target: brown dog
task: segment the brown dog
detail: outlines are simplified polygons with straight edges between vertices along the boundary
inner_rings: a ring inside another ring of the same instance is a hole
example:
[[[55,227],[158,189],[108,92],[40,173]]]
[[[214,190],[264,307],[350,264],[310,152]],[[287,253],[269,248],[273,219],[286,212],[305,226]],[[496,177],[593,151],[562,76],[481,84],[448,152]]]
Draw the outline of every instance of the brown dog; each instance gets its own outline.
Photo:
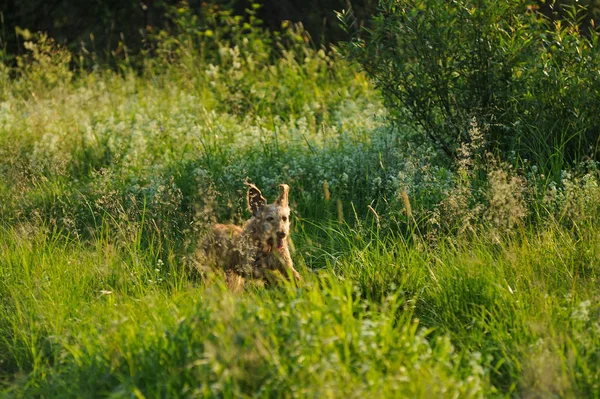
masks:
[[[280,273],[284,276],[292,275],[297,281],[301,279],[299,273],[294,269],[288,246],[288,241],[290,225],[290,210],[288,202],[289,185],[280,184],[281,193],[276,202],[269,205],[256,186],[248,183],[247,201],[248,207],[252,214],[252,218],[243,226],[216,224],[203,244],[204,252],[219,266],[223,267],[226,272],[233,272],[239,276],[268,279]]]

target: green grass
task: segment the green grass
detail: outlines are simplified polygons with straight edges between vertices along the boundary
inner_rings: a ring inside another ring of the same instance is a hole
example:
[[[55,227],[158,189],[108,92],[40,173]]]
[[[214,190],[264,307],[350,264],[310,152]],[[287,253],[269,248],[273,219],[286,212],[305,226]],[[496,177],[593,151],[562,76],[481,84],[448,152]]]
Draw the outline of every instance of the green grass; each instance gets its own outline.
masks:
[[[472,151],[454,169],[432,149],[407,141],[410,132],[387,124],[380,99],[364,76],[337,56],[281,40],[269,56],[254,54],[261,38],[255,31],[247,48],[224,41],[206,42],[233,56],[215,60],[180,43],[174,59],[156,59],[141,73],[99,70],[69,74],[60,49],[45,46],[38,60],[2,79],[0,121],[0,397],[600,397],[600,284],[600,191],[598,166],[592,162],[564,173],[557,182],[549,182],[533,164],[515,169]],[[298,286],[288,283],[268,288],[249,283],[242,292],[231,292],[220,275],[199,277],[193,270],[194,251],[207,226],[216,220],[240,222],[246,218],[243,181],[249,178],[271,199],[279,182],[291,184],[293,259],[304,279]]]
[[[4,229],[0,246],[2,309],[0,351],[6,395],[71,397],[116,395],[121,396],[357,396],[373,395],[422,397],[458,395],[462,397],[501,396],[511,393],[569,396],[595,396],[599,395],[597,349],[599,344],[597,271],[600,264],[600,248],[590,239],[575,240],[559,229],[516,236],[499,247],[482,239],[466,244],[414,245],[397,238],[375,239],[346,246],[341,256],[329,258],[322,269],[310,272],[313,259],[296,254],[296,261],[306,281],[299,287],[288,285],[270,289],[251,287],[239,295],[228,291],[219,276],[199,283],[182,270],[181,263],[175,256],[162,261],[151,248],[141,248],[138,242],[115,242],[107,235],[86,243],[53,233]],[[335,239],[346,240],[342,233],[331,231]]]

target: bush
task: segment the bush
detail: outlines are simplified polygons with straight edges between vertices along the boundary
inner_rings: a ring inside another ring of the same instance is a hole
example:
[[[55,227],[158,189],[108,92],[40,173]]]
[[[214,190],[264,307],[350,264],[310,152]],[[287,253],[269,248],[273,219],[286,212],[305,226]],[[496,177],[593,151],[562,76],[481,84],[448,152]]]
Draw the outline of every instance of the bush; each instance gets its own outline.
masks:
[[[381,1],[371,29],[355,30],[351,40],[343,46],[348,57],[359,64],[375,81],[384,95],[387,107],[398,122],[412,126],[418,134],[432,141],[449,156],[453,158],[461,142],[468,142],[468,128],[473,121],[482,127],[488,149],[501,153],[506,160],[512,153],[522,158],[534,159],[543,166],[559,172],[565,161],[580,160],[584,155],[598,155],[600,98],[598,91],[600,80],[598,69],[600,54],[597,49],[598,35],[593,30],[588,37],[579,33],[578,12],[574,7],[564,20],[551,21],[538,12],[537,8],[522,0],[485,2],[472,0],[445,1],[441,0],[402,0],[398,1]],[[352,13],[339,13],[342,23],[348,31],[352,30]]]

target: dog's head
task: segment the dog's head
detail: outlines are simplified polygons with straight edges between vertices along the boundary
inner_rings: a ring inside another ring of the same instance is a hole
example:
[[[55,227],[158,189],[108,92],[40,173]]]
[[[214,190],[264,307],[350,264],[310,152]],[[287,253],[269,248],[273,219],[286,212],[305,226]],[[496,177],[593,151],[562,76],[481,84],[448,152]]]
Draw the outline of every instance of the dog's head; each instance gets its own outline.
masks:
[[[278,185],[281,191],[279,198],[273,203],[268,204],[258,188],[252,184],[248,184],[247,202],[249,209],[256,221],[257,231],[256,232],[261,243],[267,247],[281,249],[286,245],[288,235],[290,228],[290,210],[288,200],[289,185],[285,184]]]

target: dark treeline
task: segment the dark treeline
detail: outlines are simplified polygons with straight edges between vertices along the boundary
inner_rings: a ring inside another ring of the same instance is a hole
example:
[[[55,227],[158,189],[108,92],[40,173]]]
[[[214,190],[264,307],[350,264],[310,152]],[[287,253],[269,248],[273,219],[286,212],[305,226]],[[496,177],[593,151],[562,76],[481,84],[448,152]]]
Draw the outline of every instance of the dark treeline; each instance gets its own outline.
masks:
[[[109,55],[122,42],[133,55],[145,46],[147,36],[162,29],[168,30],[172,24],[173,12],[182,2],[177,0],[4,0],[0,4],[2,16],[0,31],[0,53],[6,62],[13,55],[23,52],[23,37],[17,33],[24,29],[33,32],[45,32],[57,41],[75,51],[83,47],[101,57]],[[376,12],[378,0],[259,0],[261,5],[256,16],[263,21],[265,27],[274,30],[279,29],[283,20],[301,22],[317,46],[348,39],[340,28],[334,12],[352,7],[356,20],[361,24],[368,23],[370,15]],[[575,4],[588,8],[581,12],[581,23],[584,28],[590,28],[600,15],[600,0],[564,0],[557,2],[537,0],[543,13],[556,19],[568,11],[568,6]],[[214,0],[207,2],[242,16],[251,7],[252,0]],[[196,12],[201,23],[203,19],[203,7],[208,3],[204,0],[187,0],[188,7]]]
[[[31,32],[45,32],[59,43],[66,45],[72,50],[77,50],[83,46],[101,56],[109,54],[122,41],[134,54],[142,47],[148,35],[163,29],[168,30],[171,25],[176,7],[181,6],[183,2],[176,0],[96,0],[85,1],[63,0],[3,0],[0,10],[3,15],[1,34],[1,48],[5,54],[17,54],[23,51],[22,40],[17,32],[25,28]],[[274,30],[280,29],[282,21],[302,22],[315,44],[320,45],[346,39],[340,28],[335,14],[336,10],[347,9],[350,5],[349,0],[261,0],[257,15],[266,28]],[[249,0],[216,0],[207,3],[239,15],[244,15],[251,7],[253,2]],[[376,9],[378,0],[354,0],[351,5],[358,20],[364,22]],[[203,19],[203,10],[207,4],[205,0],[188,0],[187,5],[198,14],[200,24]]]

